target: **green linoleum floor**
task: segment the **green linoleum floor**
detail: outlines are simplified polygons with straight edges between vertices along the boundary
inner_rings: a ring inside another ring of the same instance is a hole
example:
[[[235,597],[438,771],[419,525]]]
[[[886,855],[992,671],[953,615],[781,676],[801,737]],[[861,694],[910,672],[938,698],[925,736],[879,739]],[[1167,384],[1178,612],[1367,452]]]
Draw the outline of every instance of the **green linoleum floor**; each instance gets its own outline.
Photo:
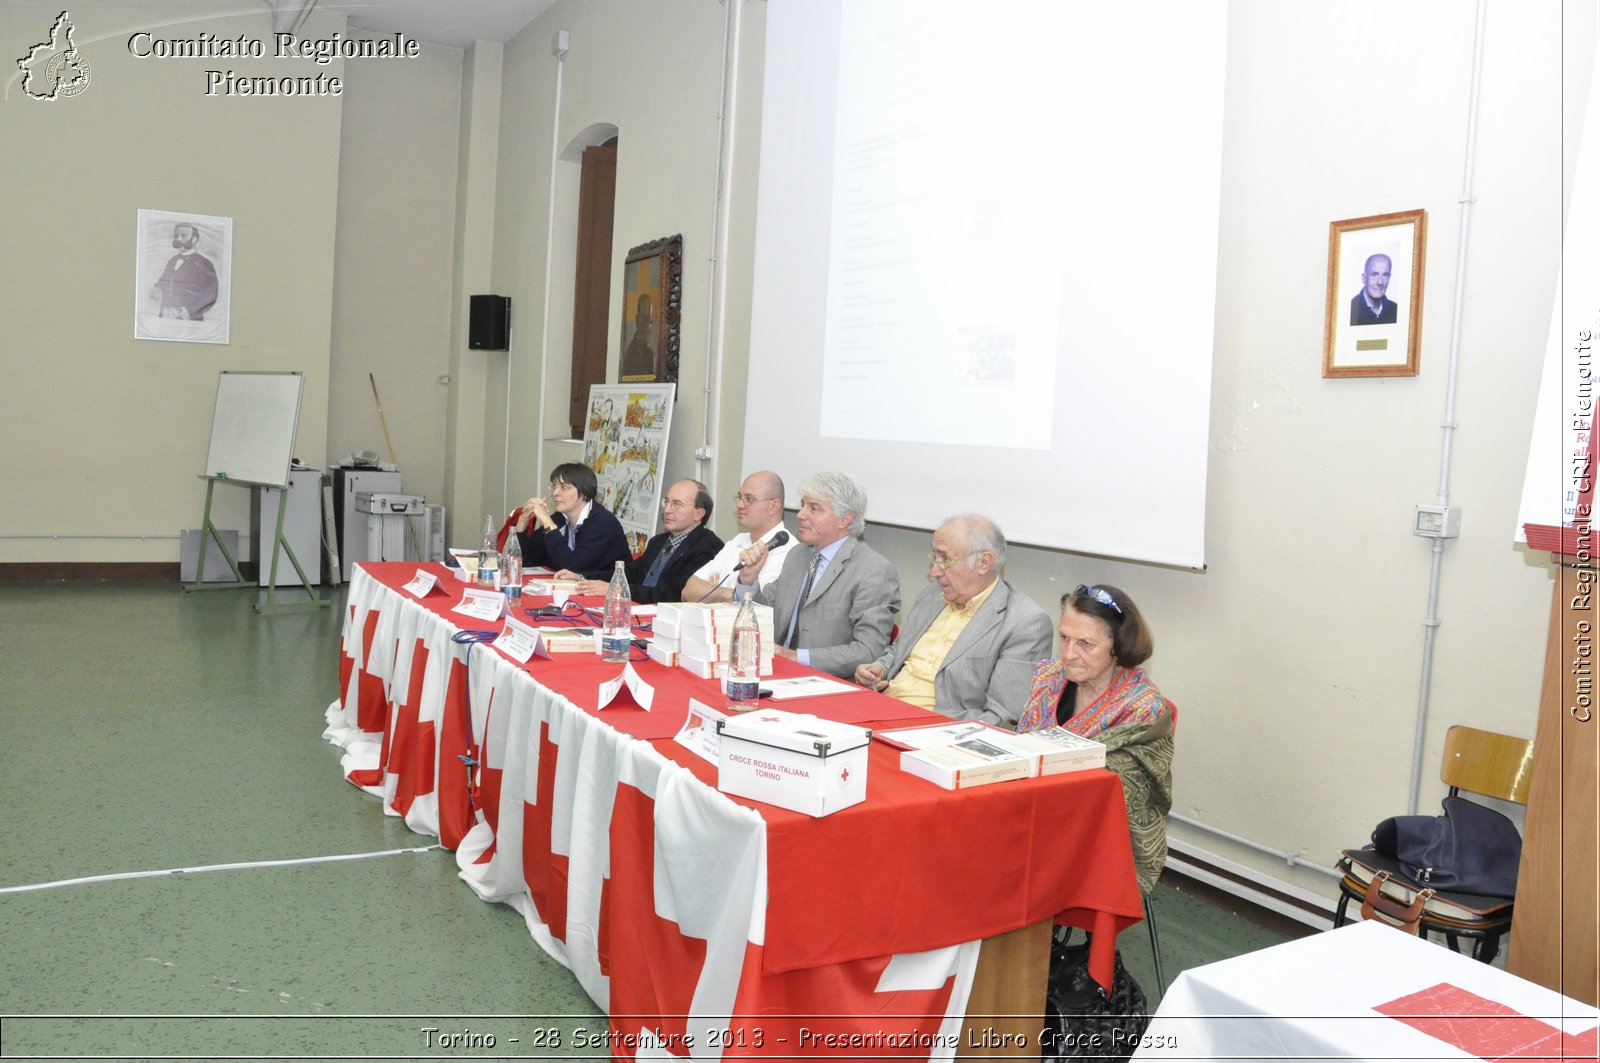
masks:
[[[457,877],[452,854],[435,849],[359,860],[131,878],[0,894],[0,1055],[147,1057],[435,1055],[427,1034],[496,1034],[498,1050],[538,1056],[539,1030],[558,1028],[566,1055],[605,1055],[573,1046],[576,1031],[604,1032],[606,1022],[569,973],[535,946],[519,912],[480,901]],[[431,845],[341,778],[338,751],[321,740],[322,712],[336,691],[339,611],[256,614],[254,590],[185,594],[172,582],[0,584],[0,798],[9,826],[0,854],[0,889],[133,872],[412,849]],[[529,1014],[543,1019],[461,1018]]]
[[[456,878],[452,854],[435,849],[355,860],[98,881],[0,895],[0,1057],[213,1058],[218,1056],[431,1057],[439,1055],[602,1056],[603,1018],[570,974],[535,946],[519,913],[482,902]],[[9,828],[0,851],[0,889],[125,873],[390,851],[431,845],[342,779],[336,749],[321,740],[322,712],[336,691],[339,609],[259,615],[254,590],[186,594],[173,582],[0,583],[0,800]],[[1165,974],[1267,946],[1285,936],[1165,883],[1155,896]],[[1159,1000],[1147,933],[1137,925],[1120,939],[1125,961],[1154,1004]]]

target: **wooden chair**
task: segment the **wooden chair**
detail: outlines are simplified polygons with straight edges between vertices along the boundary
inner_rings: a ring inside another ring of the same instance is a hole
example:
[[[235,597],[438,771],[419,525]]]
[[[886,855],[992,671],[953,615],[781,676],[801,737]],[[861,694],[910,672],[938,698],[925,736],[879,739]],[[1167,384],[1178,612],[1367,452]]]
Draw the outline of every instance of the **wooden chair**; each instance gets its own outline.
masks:
[[[1345,850],[1337,866],[1343,873],[1340,899],[1333,926],[1343,926],[1351,899],[1361,903],[1363,918],[1375,918],[1424,938],[1431,932],[1443,934],[1451,948],[1459,951],[1462,937],[1475,941],[1472,957],[1488,964],[1498,953],[1502,936],[1511,928],[1514,898],[1464,893],[1423,887],[1405,876],[1396,858],[1367,847]],[[1453,797],[1464,791],[1526,805],[1532,762],[1532,741],[1456,724],[1447,732],[1439,775]]]

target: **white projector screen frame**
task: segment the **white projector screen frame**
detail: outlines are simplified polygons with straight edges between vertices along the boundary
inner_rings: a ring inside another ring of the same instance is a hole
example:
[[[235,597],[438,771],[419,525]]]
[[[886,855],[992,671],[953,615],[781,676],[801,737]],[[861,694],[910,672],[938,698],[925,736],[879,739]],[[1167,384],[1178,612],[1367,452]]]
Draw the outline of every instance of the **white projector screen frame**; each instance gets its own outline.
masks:
[[[794,483],[810,472],[837,467],[863,479],[873,520],[929,529],[952,512],[976,510],[994,517],[1014,542],[1202,569],[1226,38],[1225,0],[1154,0],[1115,6],[1006,0],[977,9],[909,0],[772,0],[769,5],[744,469],[772,467]]]

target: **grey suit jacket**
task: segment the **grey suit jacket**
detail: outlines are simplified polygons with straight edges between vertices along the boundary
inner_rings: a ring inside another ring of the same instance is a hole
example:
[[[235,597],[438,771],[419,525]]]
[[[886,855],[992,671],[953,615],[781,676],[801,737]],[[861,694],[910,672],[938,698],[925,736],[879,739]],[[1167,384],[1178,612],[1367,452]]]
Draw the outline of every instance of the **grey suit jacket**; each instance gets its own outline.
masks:
[[[1013,729],[1030,693],[1032,673],[1038,662],[1050,656],[1053,627],[1051,619],[1040,606],[1002,579],[951,647],[935,675],[936,708],[941,713],[956,719],[973,719]],[[896,675],[920,639],[945,605],[938,583],[928,583],[911,606],[896,643],[877,659],[889,679]]]
[[[851,678],[858,663],[876,658],[888,648],[894,618],[901,606],[898,570],[886,559],[859,539],[847,538],[814,585],[800,613],[798,647],[808,650],[812,667],[842,678]],[[754,596],[758,602],[773,607],[774,639],[782,640],[810,564],[812,549],[799,543],[788,553],[777,580],[761,588]]]

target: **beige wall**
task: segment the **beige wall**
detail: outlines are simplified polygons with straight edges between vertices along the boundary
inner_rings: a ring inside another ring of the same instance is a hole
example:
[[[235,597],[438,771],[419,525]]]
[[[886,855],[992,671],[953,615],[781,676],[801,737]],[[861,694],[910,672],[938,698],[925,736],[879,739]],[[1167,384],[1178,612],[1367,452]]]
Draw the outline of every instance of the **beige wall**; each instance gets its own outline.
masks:
[[[204,504],[203,472],[219,370],[296,370],[306,374],[295,454],[314,465],[323,462],[328,446],[329,351],[341,102],[330,97],[281,100],[205,97],[205,70],[217,61],[134,58],[125,41],[141,29],[163,36],[267,36],[267,12],[213,18],[195,4],[136,6],[101,2],[72,5],[76,46],[91,66],[91,85],[78,96],[43,103],[23,96],[14,65],[8,64],[0,113],[7,158],[0,189],[10,281],[1,287],[0,449],[8,456],[0,477],[0,561],[175,561],[178,529],[199,526]],[[139,208],[231,217],[233,223],[231,336],[228,345],[133,340],[135,233]],[[4,54],[15,58],[46,37],[62,6],[17,0],[0,12]],[[218,492],[217,515],[222,526],[244,527],[249,496],[241,490]],[[265,59],[225,64],[248,75],[307,73],[305,62]],[[331,33],[343,20],[316,15],[307,32]]]
[[[581,459],[580,448],[566,442],[578,163],[564,159],[573,143],[594,127],[616,127],[619,141],[613,256],[616,277],[629,248],[678,233],[683,234],[686,283],[681,330],[681,374],[667,461],[668,477],[707,475],[691,456],[704,431],[710,265],[725,6],[712,0],[678,0],[666,5],[643,0],[616,0],[602,5],[560,0],[506,46],[494,284],[512,297],[519,326],[512,353],[490,363],[489,393],[496,396],[486,418],[484,497],[511,506],[544,487],[549,468],[562,461]],[[615,377],[622,295],[619,285],[613,291],[608,363]],[[560,70],[550,44],[558,29],[569,32],[570,50]],[[510,394],[510,440],[504,435],[502,394]],[[551,226],[552,185],[556,213]],[[542,311],[548,300],[548,329]]]
[[[346,89],[338,175],[339,211],[336,241],[327,453],[331,462],[357,451],[372,450],[387,459],[391,440],[406,492],[443,502],[445,491],[445,427],[451,390],[439,379],[451,377],[452,309],[456,302],[454,265],[463,56],[460,49],[428,46],[419,58],[402,61],[351,61],[346,64]],[[373,392],[374,380],[382,403],[382,419]]]
[[[577,456],[564,436],[576,165],[552,160],[593,125],[616,125],[621,137],[614,260],[635,244],[681,231],[686,246],[683,366],[668,475],[712,474],[689,454],[712,433],[718,500],[740,480],[765,3],[743,0],[732,117],[726,302],[713,320],[710,291],[726,6],[716,0],[560,0],[513,41],[354,72],[340,107],[257,108],[195,98],[191,70],[134,68],[114,41],[94,45],[92,91],[52,106],[6,97],[5,228],[16,262],[48,249],[53,267],[6,288],[2,434],[9,451],[0,532],[174,531],[194,523],[217,369],[298,367],[309,373],[299,452],[313,462],[382,444],[365,374],[376,372],[407,483],[452,505],[455,543],[472,542],[485,512],[519,502],[556,462]],[[1230,24],[1208,508],[1208,570],[1200,574],[1025,548],[1013,552],[1010,577],[1047,607],[1080,580],[1115,582],[1136,598],[1156,628],[1155,677],[1181,707],[1177,813],[1324,864],[1406,803],[1430,574],[1430,542],[1409,535],[1412,506],[1437,494],[1452,322],[1459,310],[1460,373],[1449,491],[1465,514],[1462,537],[1444,548],[1422,806],[1437,802],[1437,753],[1444,725],[1455,720],[1531,735],[1550,578],[1543,564],[1510,542],[1560,242],[1564,78],[1581,83],[1594,61],[1594,0],[1489,3],[1473,203],[1461,300],[1455,296],[1473,9],[1445,0],[1406,0],[1358,7],[1233,0]],[[1421,206],[1431,222],[1420,377],[1327,381],[1320,374],[1328,222]],[[236,228],[234,341],[226,349],[131,340],[131,235],[138,206],[233,215]],[[0,559],[172,560],[176,542],[0,540]],[[465,297],[481,290],[513,297],[515,334],[510,354],[465,351]],[[1174,830],[1200,847],[1326,896],[1330,880],[1205,834]],[[874,526],[870,540],[899,565],[908,597],[921,585],[926,532]],[[56,11],[13,4],[3,25],[9,47]],[[719,319],[726,354],[709,421],[701,397],[714,373]],[[73,11],[124,27],[134,20],[105,7]],[[559,71],[549,43],[564,28],[572,49]],[[1040,488],[1041,506],[1094,505]],[[800,453],[781,471],[792,483],[812,470]],[[613,293],[611,352],[616,362],[621,292]],[[950,509],[983,508],[981,484]]]

